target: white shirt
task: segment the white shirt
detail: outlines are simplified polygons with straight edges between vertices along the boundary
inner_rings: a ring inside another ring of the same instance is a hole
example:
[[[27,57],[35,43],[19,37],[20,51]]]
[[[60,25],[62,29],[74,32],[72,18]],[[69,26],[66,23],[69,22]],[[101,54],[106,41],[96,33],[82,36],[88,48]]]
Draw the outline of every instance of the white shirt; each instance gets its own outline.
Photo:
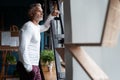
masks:
[[[44,25],[36,25],[31,21],[29,21],[25,23],[20,31],[20,37],[19,52],[19,62],[20,60],[23,64],[25,68],[28,72],[32,71],[32,65],[36,65],[37,66],[39,65],[40,53],[40,39],[41,41],[40,33],[48,30],[50,26],[50,21],[55,17],[50,15],[49,16]]]

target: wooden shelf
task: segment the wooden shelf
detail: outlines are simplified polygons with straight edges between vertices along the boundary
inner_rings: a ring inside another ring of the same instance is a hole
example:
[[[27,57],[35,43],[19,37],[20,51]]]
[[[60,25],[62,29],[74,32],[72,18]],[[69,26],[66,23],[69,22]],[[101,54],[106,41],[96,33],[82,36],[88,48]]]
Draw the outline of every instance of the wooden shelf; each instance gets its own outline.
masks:
[[[5,70],[6,66],[9,66],[9,64],[6,63],[6,56],[9,52],[14,51],[18,51],[18,47],[14,47],[6,46],[0,46],[0,51],[2,51],[1,55],[2,53],[2,68],[0,74],[0,80],[2,80],[4,78],[11,78],[9,77],[13,78],[17,76],[11,75],[13,76],[9,75],[4,74],[6,73]],[[10,65],[14,65],[15,64],[10,64]]]

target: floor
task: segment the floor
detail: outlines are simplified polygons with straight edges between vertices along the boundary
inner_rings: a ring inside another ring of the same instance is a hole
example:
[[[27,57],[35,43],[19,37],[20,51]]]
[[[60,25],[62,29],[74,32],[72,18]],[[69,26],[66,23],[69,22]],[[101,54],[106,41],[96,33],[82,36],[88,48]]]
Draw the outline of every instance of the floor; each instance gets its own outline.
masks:
[[[20,80],[17,78],[13,78],[11,79],[5,79],[8,80]]]
[[[43,69],[43,73],[45,78],[45,80],[57,80],[56,75],[56,70],[54,66],[52,70],[53,71],[49,71],[47,67],[45,66],[43,66],[42,69]]]
[[[52,71],[49,71],[47,67],[48,66],[42,66],[43,73],[45,78],[45,80],[57,80],[56,72],[56,68],[54,67],[53,66]],[[20,80],[17,78],[13,78],[11,79],[5,79],[8,80]],[[64,71],[64,69],[61,70]]]
[[[54,66],[52,70],[53,71],[48,71],[48,70],[47,66],[42,66],[43,72],[45,79],[46,80],[57,80],[56,75],[56,70]],[[13,78],[11,79],[5,79],[8,80],[20,80],[17,78]]]

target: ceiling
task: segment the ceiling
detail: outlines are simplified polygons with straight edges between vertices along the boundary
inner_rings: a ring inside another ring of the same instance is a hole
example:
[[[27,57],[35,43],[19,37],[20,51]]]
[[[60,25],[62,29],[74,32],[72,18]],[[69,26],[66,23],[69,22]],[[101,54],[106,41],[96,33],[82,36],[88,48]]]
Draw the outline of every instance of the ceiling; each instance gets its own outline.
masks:
[[[0,0],[0,6],[27,6],[31,4],[39,2],[40,3],[41,3],[45,0]]]
[[[29,8],[30,4],[37,3],[38,3],[38,2],[42,4],[44,0],[0,0],[0,30],[9,30],[9,26],[13,24],[19,26],[17,27],[21,27],[23,24],[24,23],[26,22],[28,18],[27,16],[28,6]]]

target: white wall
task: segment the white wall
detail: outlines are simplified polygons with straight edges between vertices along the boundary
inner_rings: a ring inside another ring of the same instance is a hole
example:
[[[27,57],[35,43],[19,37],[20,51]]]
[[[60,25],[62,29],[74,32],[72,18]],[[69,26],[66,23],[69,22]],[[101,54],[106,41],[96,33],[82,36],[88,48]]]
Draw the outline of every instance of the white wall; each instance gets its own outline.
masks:
[[[119,64],[120,58],[120,37],[119,35],[119,40],[117,41],[119,41],[117,45],[113,47],[85,47],[83,48],[87,51],[88,55],[90,55],[95,61],[103,70],[108,76],[110,79],[111,80],[120,80],[120,74],[119,76],[120,72],[120,68],[119,70],[120,66],[120,62]]]
[[[103,23],[103,18],[101,18],[101,16],[104,17],[105,12],[104,11],[108,2],[108,0],[91,0],[93,1],[88,0],[64,0],[64,11],[65,23],[64,21],[65,27],[65,43],[74,43],[89,42],[94,42],[94,41],[98,42],[100,37],[100,33],[103,26],[102,26],[104,22]],[[120,62],[119,64],[120,58],[120,35],[119,37],[118,44],[116,46],[109,48],[111,47],[85,47],[85,46],[83,47],[86,51],[95,61],[103,70],[108,76],[110,79],[111,80],[120,80]],[[66,62],[69,63],[66,65],[66,69],[69,65],[69,69],[67,69],[68,72],[72,71],[73,70],[73,78],[72,76],[71,78],[72,72],[70,76],[69,73],[68,73],[66,77],[68,78],[69,77],[69,80],[90,80],[86,74],[84,72],[76,61],[72,58],[71,59],[71,55],[68,55],[64,58],[66,58]],[[82,5],[82,2],[86,2],[86,5]],[[91,10],[94,11],[95,14],[92,14],[92,13]],[[104,9],[103,12],[101,12],[102,10],[100,9]],[[84,16],[79,16],[79,14],[83,15]],[[70,64],[69,64],[71,61],[72,59],[72,63]],[[87,35],[86,34],[85,36],[86,32],[88,32]],[[90,14],[91,14],[93,15],[91,17]],[[97,19],[96,21],[96,17],[97,15]],[[89,21],[85,22],[89,19]],[[96,23],[97,21],[98,23],[98,24]],[[94,26],[97,25],[97,27]],[[93,5],[91,4],[94,3]],[[78,1],[78,3],[76,2]],[[99,14],[99,18],[98,16]],[[95,21],[95,25],[94,23]],[[92,37],[91,35],[92,33]],[[70,65],[72,64],[72,66]],[[72,69],[70,69],[71,67]],[[68,80],[67,78],[66,80]],[[71,4],[68,4],[69,3]],[[95,4],[97,5],[94,5]],[[90,7],[87,7],[88,6]],[[95,7],[96,6],[98,7]],[[95,28],[97,29],[94,29]],[[93,32],[94,31],[96,32]]]
[[[67,43],[97,43],[95,42],[99,43],[101,38],[102,30],[103,30],[104,22],[106,14],[108,2],[110,0],[91,0],[93,1],[87,0],[64,0],[64,15],[65,31],[65,35],[67,35],[65,41]],[[83,36],[80,36],[81,35]]]
[[[102,54],[101,52],[102,56],[102,63],[103,67],[102,65],[103,68],[110,78],[110,80],[120,80],[120,74],[119,76],[120,72],[120,68],[119,70],[120,66],[120,62],[119,64],[120,58],[120,37],[119,35],[119,40],[117,41],[119,41],[117,45],[115,47],[111,48],[102,48]]]
[[[120,80],[120,74],[119,76],[120,72],[120,68],[119,70],[120,66],[120,62],[119,64],[120,58],[120,37],[119,35],[119,40],[117,41],[119,41],[117,45],[113,47],[83,47],[91,58],[99,65],[108,76],[110,80]],[[90,80],[89,78],[83,70],[79,65],[73,57],[72,61],[73,59],[73,80]]]

